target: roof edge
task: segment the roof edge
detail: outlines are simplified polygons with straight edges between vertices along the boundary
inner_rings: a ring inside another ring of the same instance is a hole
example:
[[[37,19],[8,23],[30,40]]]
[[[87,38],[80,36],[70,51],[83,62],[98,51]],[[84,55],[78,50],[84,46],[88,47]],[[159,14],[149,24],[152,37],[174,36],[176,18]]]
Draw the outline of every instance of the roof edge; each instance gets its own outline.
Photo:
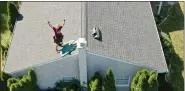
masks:
[[[159,35],[159,34],[155,20],[154,15],[152,9],[151,4],[152,3],[148,2],[150,5],[150,7],[149,7],[152,13],[153,18],[152,16],[153,21],[151,22],[154,22],[154,25],[156,29],[157,33],[157,38],[159,42],[162,53],[162,55],[164,59],[164,61],[163,62],[166,68],[166,71],[164,72],[169,72],[166,61],[166,57],[165,59],[164,53],[161,42]]]
[[[14,71],[8,72],[6,73],[11,73],[11,74],[22,71],[27,70],[29,68],[33,67],[33,68],[41,66],[47,64],[61,60],[61,59],[65,59],[78,55],[78,53],[75,54],[71,55],[70,55],[64,58],[62,58],[62,57],[51,60],[49,60],[45,62],[38,63],[24,68],[18,69]],[[6,72],[6,71],[5,70],[5,72]]]
[[[142,65],[135,63],[131,62],[118,59],[114,58],[113,58],[99,54],[96,54],[91,52],[87,52],[87,54],[89,54],[102,57],[114,60],[118,61],[123,62],[134,65],[147,68],[157,70],[157,74],[158,73],[166,73],[168,71],[164,70],[158,70],[156,68],[144,65]]]

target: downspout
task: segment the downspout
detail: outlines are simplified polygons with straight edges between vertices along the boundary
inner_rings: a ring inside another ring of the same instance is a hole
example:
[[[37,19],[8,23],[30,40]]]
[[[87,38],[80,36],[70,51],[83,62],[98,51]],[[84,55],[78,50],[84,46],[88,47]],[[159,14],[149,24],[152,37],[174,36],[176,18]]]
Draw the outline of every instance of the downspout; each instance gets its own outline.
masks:
[[[159,7],[157,15],[159,15],[162,7],[162,0],[159,5]]]

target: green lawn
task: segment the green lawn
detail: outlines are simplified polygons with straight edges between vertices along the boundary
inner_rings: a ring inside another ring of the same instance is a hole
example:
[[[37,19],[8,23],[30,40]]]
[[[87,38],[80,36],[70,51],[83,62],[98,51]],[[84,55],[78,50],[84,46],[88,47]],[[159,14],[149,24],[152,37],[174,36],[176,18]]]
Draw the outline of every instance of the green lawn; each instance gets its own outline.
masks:
[[[169,68],[170,72],[170,77],[171,85],[173,86],[174,90],[175,91],[184,91],[184,74],[183,76],[184,70],[184,52],[184,46],[183,39],[184,21],[184,16],[183,11],[185,10],[181,10],[181,6],[185,6],[184,5],[181,1],[179,6],[179,3],[175,4],[172,8],[168,13],[170,15],[166,21],[158,27],[161,29],[161,30],[169,35],[173,46],[174,52],[172,57],[170,57],[171,63],[171,68]],[[167,7],[163,7],[163,10],[168,10],[165,8],[169,8],[169,6],[165,6]],[[162,11],[164,12],[162,14],[167,12]]]

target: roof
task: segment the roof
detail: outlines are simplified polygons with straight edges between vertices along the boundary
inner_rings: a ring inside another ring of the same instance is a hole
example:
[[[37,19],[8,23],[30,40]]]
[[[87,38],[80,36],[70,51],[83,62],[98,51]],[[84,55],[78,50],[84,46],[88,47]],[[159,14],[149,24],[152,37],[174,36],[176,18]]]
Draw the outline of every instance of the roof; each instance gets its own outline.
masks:
[[[24,17],[22,21],[17,22],[12,41],[8,54],[5,71],[10,72],[30,66],[51,60],[60,57],[55,51],[55,45],[52,38],[53,34],[52,35],[53,30],[48,27],[47,22],[49,20],[55,24],[63,21],[64,17],[66,20],[66,24],[62,31],[64,35],[64,41],[67,41],[77,39],[81,37],[86,37],[88,45],[87,51],[93,53],[106,56],[140,65],[148,66],[157,69],[162,72],[166,72],[167,68],[165,60],[161,46],[158,34],[149,2],[89,2],[85,3],[77,2],[23,2],[21,7],[20,12]],[[92,38],[91,32],[94,26],[98,27],[102,33],[102,42],[98,41]],[[27,11],[31,9],[31,11]]]
[[[80,32],[81,28],[80,23],[81,25],[81,3],[79,2],[22,2],[20,12],[23,16],[23,20],[17,21],[16,26],[14,30],[13,38],[8,52],[7,60],[4,71],[11,72],[20,69],[25,68],[30,66],[48,61],[59,58],[61,56],[60,55],[56,53],[55,49],[56,45],[53,40],[53,36],[54,34],[52,29],[48,26],[47,22],[49,21],[54,25],[58,23],[63,23],[63,20],[65,17],[66,21],[64,28],[63,27],[62,32],[64,35],[64,42],[71,40],[74,40],[80,37]],[[77,51],[73,52],[71,53],[77,53]]]
[[[153,16],[151,7],[149,2],[88,2],[87,13],[88,21],[87,19],[88,33],[87,31],[88,52],[90,52],[102,55],[129,62],[140,65],[143,65],[149,67],[155,68],[160,72],[166,72],[167,70],[166,62],[163,53],[159,37]],[[91,30],[92,30],[94,26],[98,27],[100,30],[102,34],[102,41],[98,41],[94,39],[91,35]]]

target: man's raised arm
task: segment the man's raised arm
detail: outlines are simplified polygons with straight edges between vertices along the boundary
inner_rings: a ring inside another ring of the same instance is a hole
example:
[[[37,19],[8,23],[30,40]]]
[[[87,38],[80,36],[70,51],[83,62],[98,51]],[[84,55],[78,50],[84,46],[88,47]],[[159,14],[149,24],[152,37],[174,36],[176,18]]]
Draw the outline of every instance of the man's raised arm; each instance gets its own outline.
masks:
[[[52,28],[54,27],[50,24],[50,21],[48,21],[49,26]]]
[[[63,27],[65,24],[65,18],[62,25]]]

